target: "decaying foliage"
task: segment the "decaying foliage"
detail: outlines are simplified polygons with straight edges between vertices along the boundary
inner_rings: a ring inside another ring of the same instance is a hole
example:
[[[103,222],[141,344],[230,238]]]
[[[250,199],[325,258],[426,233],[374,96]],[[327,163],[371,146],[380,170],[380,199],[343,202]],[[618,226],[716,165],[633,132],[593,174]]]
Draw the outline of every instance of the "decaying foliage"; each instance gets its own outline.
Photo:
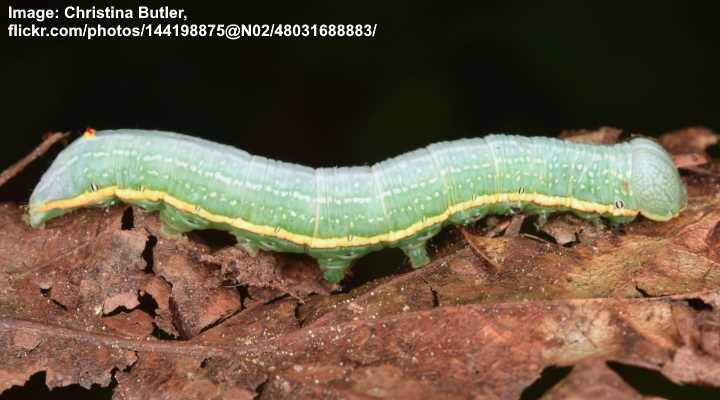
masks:
[[[688,396],[720,394],[720,168],[703,151],[716,137],[705,129],[693,128],[662,136],[661,141],[689,171],[684,176],[690,195],[689,207],[678,218],[664,224],[641,220],[619,228],[599,227],[569,215],[558,215],[539,228],[531,217],[491,218],[474,227],[446,232],[438,242],[431,266],[366,282],[357,276],[344,292],[327,285],[310,258],[270,253],[249,256],[218,233],[194,234],[173,241],[160,236],[157,216],[126,207],[86,210],[57,218],[40,231],[28,228],[21,205],[0,204],[0,391],[18,391],[34,375],[44,373],[46,386],[54,388],[78,384],[85,388],[110,387],[114,398],[273,398],[296,397],[357,398],[597,398],[644,398],[665,387]],[[607,129],[575,135],[574,140],[615,141],[620,132]],[[627,370],[643,371],[663,383],[645,389],[628,378]]]

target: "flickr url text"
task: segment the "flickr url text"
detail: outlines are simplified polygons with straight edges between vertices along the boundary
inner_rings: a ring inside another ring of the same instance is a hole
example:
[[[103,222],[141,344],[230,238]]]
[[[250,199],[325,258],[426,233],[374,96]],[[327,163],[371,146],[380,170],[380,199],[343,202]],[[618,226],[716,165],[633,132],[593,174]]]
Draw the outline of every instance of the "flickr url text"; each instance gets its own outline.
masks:
[[[200,38],[223,38],[234,40],[245,38],[299,38],[303,37],[322,38],[350,38],[375,37],[377,30],[377,24],[203,24],[154,24],[150,23],[128,26],[121,24],[80,24],[73,26],[44,26],[34,23],[25,24],[19,23],[11,23],[8,27],[8,37],[65,38],[82,38],[90,40],[96,38],[128,38],[151,37]]]

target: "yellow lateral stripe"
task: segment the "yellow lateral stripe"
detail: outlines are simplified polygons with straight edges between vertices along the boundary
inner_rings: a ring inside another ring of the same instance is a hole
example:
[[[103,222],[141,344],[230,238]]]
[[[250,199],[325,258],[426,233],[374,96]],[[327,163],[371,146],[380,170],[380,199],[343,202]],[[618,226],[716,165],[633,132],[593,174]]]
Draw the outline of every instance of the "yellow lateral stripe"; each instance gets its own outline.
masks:
[[[113,197],[123,200],[137,200],[162,201],[179,210],[201,217],[210,222],[226,224],[253,233],[282,239],[311,248],[326,249],[372,245],[382,243],[392,243],[406,238],[429,227],[441,223],[456,213],[485,205],[507,202],[524,202],[546,207],[564,207],[585,212],[617,216],[637,216],[638,210],[618,209],[613,206],[579,200],[573,198],[524,193],[504,193],[479,196],[472,200],[451,206],[443,213],[423,220],[403,229],[369,237],[355,237],[315,238],[305,235],[293,233],[281,228],[254,224],[239,218],[233,218],[211,213],[194,205],[181,200],[161,191],[125,189],[112,186],[92,192],[87,192],[73,198],[52,201],[32,207],[33,212],[45,212],[56,209],[71,209],[100,203]]]

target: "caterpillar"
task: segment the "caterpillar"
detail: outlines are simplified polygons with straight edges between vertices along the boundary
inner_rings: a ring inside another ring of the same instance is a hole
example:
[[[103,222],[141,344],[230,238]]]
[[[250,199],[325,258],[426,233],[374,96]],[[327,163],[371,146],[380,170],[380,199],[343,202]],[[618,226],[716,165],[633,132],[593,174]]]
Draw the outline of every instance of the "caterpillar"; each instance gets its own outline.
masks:
[[[226,230],[236,237],[239,245],[254,254],[258,249],[309,254],[317,260],[326,280],[335,283],[341,281],[353,260],[384,247],[400,247],[415,268],[429,263],[426,242],[447,224],[469,224],[489,214],[507,214],[518,211],[546,216],[552,212],[569,211],[588,219],[608,218],[612,223],[626,223],[641,215],[654,221],[666,221],[678,215],[687,202],[687,192],[668,154],[656,143],[643,137],[615,145],[579,144],[552,138],[499,135],[437,143],[369,166],[325,168],[314,168],[263,158],[226,145],[171,132],[135,130],[87,131],[59,154],[35,188],[29,200],[29,223],[37,228],[50,219],[85,206],[107,206],[118,201],[159,212],[163,234],[174,235],[193,230],[212,229]]]

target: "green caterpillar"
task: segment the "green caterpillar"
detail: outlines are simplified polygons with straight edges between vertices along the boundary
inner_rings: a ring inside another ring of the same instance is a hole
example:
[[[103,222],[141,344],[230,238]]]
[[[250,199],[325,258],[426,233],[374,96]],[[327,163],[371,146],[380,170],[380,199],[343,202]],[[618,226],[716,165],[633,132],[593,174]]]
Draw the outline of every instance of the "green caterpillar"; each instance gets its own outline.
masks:
[[[550,138],[497,135],[434,144],[370,166],[315,169],[254,156],[232,147],[176,133],[137,130],[89,131],[60,153],[32,193],[29,204],[30,224],[38,228],[44,221],[84,206],[108,205],[118,200],[160,213],[163,232],[170,235],[200,229],[220,229],[232,233],[241,245],[252,253],[260,249],[308,254],[317,259],[327,281],[339,282],[354,259],[385,247],[400,247],[416,268],[430,262],[424,244],[446,224],[467,224],[490,214],[507,214],[518,210],[545,215],[558,211],[571,211],[587,219],[603,216],[616,223],[630,222],[639,214],[656,221],[666,221],[677,215],[686,206],[687,192],[668,154],[653,141],[641,138],[610,146],[572,143]]]

